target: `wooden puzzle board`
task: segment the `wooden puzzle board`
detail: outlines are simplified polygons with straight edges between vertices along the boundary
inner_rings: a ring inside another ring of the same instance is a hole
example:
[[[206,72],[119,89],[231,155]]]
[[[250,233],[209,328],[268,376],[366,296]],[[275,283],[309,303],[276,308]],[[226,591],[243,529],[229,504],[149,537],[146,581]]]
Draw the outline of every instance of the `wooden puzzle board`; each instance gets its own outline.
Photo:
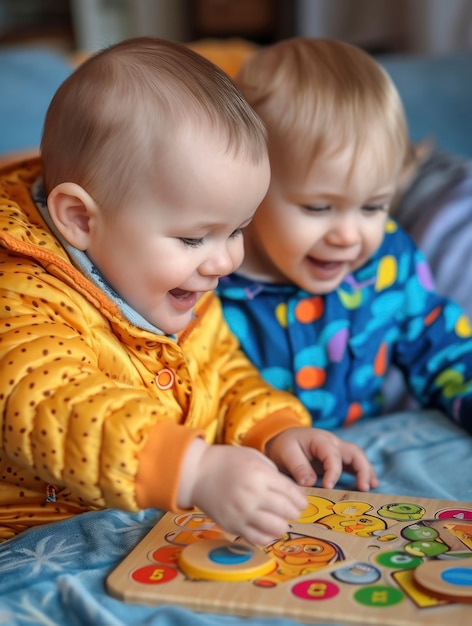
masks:
[[[225,535],[212,520],[197,512],[178,515],[166,514],[147,535],[107,578],[107,589],[110,594],[127,602],[153,605],[174,604],[198,611],[254,617],[282,617],[309,624],[332,623],[393,626],[472,624],[472,557],[472,503],[395,496],[347,491],[306,488],[309,505],[299,520],[293,522],[286,536],[260,550],[236,538]]]

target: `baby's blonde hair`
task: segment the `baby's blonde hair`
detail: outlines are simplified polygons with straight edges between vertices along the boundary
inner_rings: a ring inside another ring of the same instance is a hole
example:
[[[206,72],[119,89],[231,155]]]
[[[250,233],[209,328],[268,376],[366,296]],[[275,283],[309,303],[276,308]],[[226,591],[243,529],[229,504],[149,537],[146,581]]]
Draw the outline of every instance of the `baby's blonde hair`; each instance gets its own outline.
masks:
[[[375,149],[375,166],[379,176],[392,175],[391,168],[402,166],[409,153],[410,145],[404,111],[397,89],[384,69],[368,54],[356,46],[334,40],[299,38],[291,38],[258,50],[247,59],[236,76],[235,81],[249,102],[268,127],[269,147],[286,152],[287,162],[303,166],[305,161],[307,169],[321,156],[332,154],[347,146],[354,145],[356,156],[367,147]]]
[[[52,100],[46,116],[41,143],[41,151],[46,194],[60,182],[75,182],[84,188],[100,206],[120,207],[147,185],[152,186],[153,173],[180,133],[189,131],[211,138],[222,138],[231,154],[242,154],[257,164],[267,153],[265,127],[228,76],[213,64],[182,44],[155,38],[142,37],[123,41],[98,53],[83,63],[60,87]]]

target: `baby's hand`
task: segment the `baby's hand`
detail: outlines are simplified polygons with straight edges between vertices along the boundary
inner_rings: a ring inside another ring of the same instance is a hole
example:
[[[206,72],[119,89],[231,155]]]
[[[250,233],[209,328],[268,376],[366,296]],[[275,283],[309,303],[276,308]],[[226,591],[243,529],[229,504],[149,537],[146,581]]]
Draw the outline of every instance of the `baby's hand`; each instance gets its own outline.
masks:
[[[315,484],[318,478],[318,474],[315,470],[316,465],[321,465],[323,477],[321,485],[325,488],[333,488],[339,479],[343,470],[356,475],[357,488],[361,491],[367,491],[378,486],[378,481],[373,468],[361,448],[352,443],[344,441],[329,431],[313,428],[291,428],[281,433],[270,440],[266,447],[266,455],[272,459],[279,468],[292,476],[300,485],[311,486]]]
[[[186,471],[184,463],[182,478],[184,485],[180,492],[179,503],[181,507],[195,506],[206,513],[225,530],[259,546],[265,545],[281,536],[289,530],[288,520],[298,518],[307,505],[306,499],[299,487],[289,478],[280,473],[272,461],[254,449],[224,445],[207,445],[199,439],[191,445],[199,446],[198,457],[193,456],[193,472]]]

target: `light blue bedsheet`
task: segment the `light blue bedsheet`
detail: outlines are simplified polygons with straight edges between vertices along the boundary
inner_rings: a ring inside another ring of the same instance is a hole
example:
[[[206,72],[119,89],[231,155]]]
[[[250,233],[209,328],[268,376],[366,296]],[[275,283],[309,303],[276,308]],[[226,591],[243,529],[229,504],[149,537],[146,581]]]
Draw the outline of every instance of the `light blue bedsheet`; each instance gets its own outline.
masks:
[[[159,518],[160,513],[151,510],[135,515],[110,510],[105,512],[83,514],[67,521],[31,530],[0,545],[0,623],[12,626],[51,625],[137,626],[293,626],[294,622],[282,619],[245,619],[229,616],[198,614],[176,606],[152,607],[126,604],[109,596],[105,589],[106,576],[118,564]],[[343,437],[362,446],[373,463],[380,479],[380,493],[472,501],[472,438],[436,411],[412,411],[363,422],[342,431]],[[354,488],[351,477],[345,476],[340,487]]]

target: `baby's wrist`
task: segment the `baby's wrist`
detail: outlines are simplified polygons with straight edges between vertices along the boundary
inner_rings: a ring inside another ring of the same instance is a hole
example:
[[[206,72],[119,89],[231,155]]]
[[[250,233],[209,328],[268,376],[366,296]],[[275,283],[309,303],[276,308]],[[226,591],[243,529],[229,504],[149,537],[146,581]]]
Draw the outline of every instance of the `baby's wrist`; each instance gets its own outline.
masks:
[[[180,508],[187,509],[194,507],[193,498],[194,488],[199,476],[199,469],[202,459],[208,448],[208,444],[202,438],[198,437],[193,440],[188,447],[187,451],[184,458],[180,475],[180,480],[178,492],[177,503]]]

